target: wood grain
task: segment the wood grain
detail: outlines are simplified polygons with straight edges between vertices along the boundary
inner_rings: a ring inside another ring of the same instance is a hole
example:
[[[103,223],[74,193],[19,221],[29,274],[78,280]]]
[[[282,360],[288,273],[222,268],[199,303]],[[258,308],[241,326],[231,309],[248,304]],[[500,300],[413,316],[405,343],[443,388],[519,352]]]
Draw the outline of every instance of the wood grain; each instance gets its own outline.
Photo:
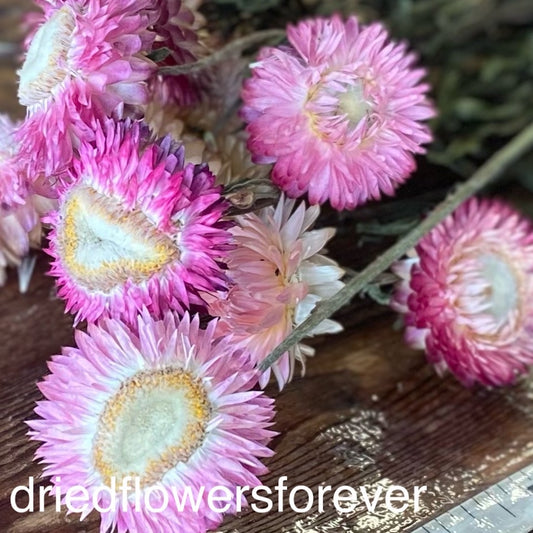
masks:
[[[280,394],[272,387],[267,393],[276,396],[277,414],[275,429],[281,433],[274,441],[275,456],[267,462],[272,473],[264,477],[264,483],[273,488],[280,476],[287,475],[289,487],[304,483],[316,491],[321,484],[377,487],[398,484],[408,487],[427,484],[429,491],[418,514],[370,514],[360,511],[341,517],[331,505],[321,515],[312,511],[304,516],[288,511],[263,515],[246,512],[235,518],[228,517],[220,530],[227,533],[332,532],[381,532],[407,531],[533,461],[533,386],[527,382],[507,391],[465,390],[452,377],[438,378],[420,355],[404,346],[400,333],[394,330],[394,316],[376,305],[361,301],[340,316],[347,329],[342,335],[316,342],[317,356],[309,362],[305,378],[297,378]],[[62,302],[56,299],[52,280],[46,276],[47,258],[41,254],[28,293],[20,296],[13,271],[6,287],[0,289],[0,532],[35,533],[97,532],[99,527],[98,515],[92,515],[80,525],[76,517],[56,513],[49,501],[44,512],[18,515],[10,506],[10,494],[15,486],[27,483],[29,476],[39,476],[42,468],[31,460],[37,446],[27,440],[24,420],[33,417],[33,407],[41,396],[34,384],[47,372],[46,361],[64,345],[72,344],[71,318],[65,315]],[[20,117],[24,114],[15,99],[15,63],[11,57],[0,57],[0,108]],[[371,244],[362,255],[351,230],[342,228],[331,252],[342,262],[358,269],[374,251]],[[0,0],[0,42],[15,42],[19,37],[16,21],[29,1]]]

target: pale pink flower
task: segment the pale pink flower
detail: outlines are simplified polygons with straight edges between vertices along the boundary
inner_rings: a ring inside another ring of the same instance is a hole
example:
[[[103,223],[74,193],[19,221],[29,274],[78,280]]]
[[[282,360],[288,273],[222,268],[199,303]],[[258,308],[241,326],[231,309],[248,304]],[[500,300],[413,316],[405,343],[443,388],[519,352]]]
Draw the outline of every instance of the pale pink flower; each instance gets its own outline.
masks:
[[[157,66],[145,56],[150,51],[156,34],[148,28],[160,17],[155,3],[150,0],[36,0],[43,11],[40,23],[29,36],[25,61],[19,72],[19,100],[27,109],[27,119],[18,131],[21,161],[28,166],[30,175],[46,174],[50,176],[67,168],[80,140],[89,141],[94,138],[94,120],[110,116],[121,119],[125,108],[144,104],[148,99],[148,81]]]
[[[425,350],[429,359],[440,373],[448,369],[467,386],[479,382],[486,385],[503,385],[511,383],[533,363],[533,229],[529,221],[501,201],[471,199],[458,208],[455,212],[420,241],[411,257],[397,263],[393,269],[401,278],[392,301],[392,307],[405,315],[406,341],[413,347]]]
[[[0,114],[0,287],[6,283],[6,267],[16,267],[19,272],[19,285],[21,292],[26,292],[31,276],[35,258],[29,258],[30,250],[41,248],[42,230],[40,217],[53,208],[54,202],[40,196],[29,189],[28,182],[23,171],[19,165],[17,156],[18,145],[13,137],[18,124],[11,121],[7,115]]]
[[[33,270],[35,258],[30,257],[30,249],[40,249],[43,235],[40,217],[53,208],[53,201],[34,194],[28,194],[25,198],[23,204],[5,208],[0,207],[0,287],[6,283],[6,267],[14,267],[18,268],[19,282],[19,288],[22,293],[27,291]]]
[[[74,161],[67,184],[60,190],[59,207],[47,220],[52,226],[49,253],[54,257],[51,272],[56,278],[60,296],[66,300],[67,311],[76,312],[76,319],[95,320],[106,312],[133,323],[138,311],[144,306],[157,316],[169,308],[181,312],[203,306],[199,291],[224,291],[226,280],[221,263],[231,238],[222,219],[227,204],[221,196],[220,188],[214,185],[215,178],[205,165],[183,165],[183,150],[168,137],[153,142],[148,136],[148,128],[138,123],[108,121],[105,129],[97,130],[95,143],[82,143],[79,148],[80,158]]]
[[[421,81],[426,71],[414,67],[416,56],[407,52],[406,45],[392,42],[383,26],[377,22],[362,28],[354,16],[344,22],[336,15],[328,19],[316,18],[287,28],[290,47],[264,48],[252,68],[252,77],[244,83],[242,116],[248,122],[249,148],[258,163],[274,163],[272,178],[289,196],[298,197],[307,192],[312,204],[328,202],[336,209],[352,208],[371,199],[379,199],[383,194],[392,195],[399,184],[403,183],[416,167],[414,155],[425,152],[422,145],[431,141],[430,131],[423,121],[433,116],[435,112],[426,97],[429,86]]]
[[[90,513],[96,499],[101,515],[100,531],[202,533],[219,525],[223,516],[208,506],[208,494],[215,486],[224,487],[232,496],[227,512],[236,513],[238,503],[246,506],[245,497],[236,495],[237,487],[261,485],[258,476],[268,471],[260,460],[273,454],[267,446],[275,433],[269,429],[274,416],[273,401],[254,388],[258,377],[247,353],[235,347],[230,337],[219,337],[214,320],[204,329],[200,329],[198,315],[191,319],[187,313],[181,321],[172,313],[166,313],[161,321],[142,313],[134,330],[117,320],[103,318],[99,325],[89,324],[87,333],[76,331],[77,348],[66,348],[49,363],[50,373],[38,386],[46,399],[38,402],[35,412],[41,418],[29,421],[31,438],[42,443],[36,455],[63,498],[70,487],[81,486],[88,492],[88,505],[81,518]],[[188,491],[199,503],[197,511],[184,496]],[[109,493],[98,488],[107,487],[117,495],[114,509]],[[162,512],[151,512],[143,503],[148,494],[152,507]],[[128,498],[122,498],[121,488],[124,482],[129,489]],[[139,483],[138,505],[133,490],[136,479]],[[176,497],[186,503],[181,511],[177,506]]]
[[[285,339],[294,328],[306,319],[319,301],[338,292],[344,286],[340,279],[344,273],[337,263],[320,253],[326,243],[334,234],[334,228],[310,229],[319,214],[319,206],[307,208],[302,202],[295,210],[295,202],[282,197],[276,207],[267,207],[256,213],[245,214],[237,217],[237,224],[232,230],[236,247],[228,253],[228,274],[233,285],[228,294],[212,299],[209,310],[212,315],[219,317],[221,331],[232,334],[237,342],[251,352],[256,363],[260,363],[273,349]],[[313,355],[314,349],[299,343],[278,360],[272,368],[280,388],[292,378],[296,359],[304,364],[305,356]],[[327,319],[314,329],[310,335],[339,332],[342,328],[337,322]],[[270,369],[261,376],[260,385],[265,386],[270,378]]]
[[[12,121],[8,115],[0,114],[0,205],[4,208],[17,204],[24,204],[27,193],[27,180],[24,179],[24,175],[18,163],[16,155],[18,151],[18,144],[15,140],[15,130],[20,124]]]

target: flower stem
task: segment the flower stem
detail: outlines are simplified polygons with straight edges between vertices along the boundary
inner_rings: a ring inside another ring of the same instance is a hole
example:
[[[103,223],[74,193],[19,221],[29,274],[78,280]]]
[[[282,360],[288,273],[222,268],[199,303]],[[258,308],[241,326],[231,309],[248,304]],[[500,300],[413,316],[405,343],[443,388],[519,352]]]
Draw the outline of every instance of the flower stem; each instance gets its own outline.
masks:
[[[275,41],[281,41],[286,35],[285,31],[280,29],[270,29],[255,32],[232,41],[216,52],[197,61],[175,66],[164,66],[159,68],[160,73],[168,75],[179,75],[195,73],[208,68],[232,56],[237,53],[240,53],[250,47],[264,42]]]
[[[498,177],[516,160],[533,148],[533,124],[530,124],[514,137],[488,160],[465,182],[460,184],[440,203],[414,228],[373,261],[331,298],[318,303],[308,318],[296,328],[290,334],[281,344],[276,347],[260,365],[260,370],[266,370],[274,363],[289,349],[301,340],[323,321],[347,303],[374,279],[408,251],[417,244],[420,239],[442,221],[467,199],[477,193],[487,185]]]

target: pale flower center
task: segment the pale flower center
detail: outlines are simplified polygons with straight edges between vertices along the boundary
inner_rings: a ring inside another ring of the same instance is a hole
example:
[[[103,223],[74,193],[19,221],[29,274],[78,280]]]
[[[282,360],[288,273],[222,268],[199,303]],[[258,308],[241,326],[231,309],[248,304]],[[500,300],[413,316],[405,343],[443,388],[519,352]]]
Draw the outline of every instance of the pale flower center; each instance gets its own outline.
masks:
[[[136,209],[126,212],[117,200],[103,195],[88,186],[79,185],[74,187],[69,193],[62,208],[62,222],[57,231],[59,253],[69,274],[82,285],[92,290],[107,292],[129,280],[139,283],[160,271],[168,264],[180,258],[179,249],[170,237],[158,230],[141,210]]]
[[[18,73],[20,79],[18,95],[21,104],[28,106],[41,102],[49,97],[53,89],[65,79],[68,73],[67,59],[72,34],[75,28],[75,17],[70,8],[65,6],[53,14],[50,19],[41,26],[36,33],[27,52],[25,61]]]
[[[346,115],[352,127],[358,124],[360,120],[366,116],[371,109],[371,105],[364,99],[363,88],[361,83],[357,83],[350,87],[344,92],[338,94],[338,111],[342,114]]]
[[[181,462],[186,462],[203,441],[207,424],[211,415],[211,406],[205,389],[202,383],[185,370],[172,368],[139,372],[122,384],[117,393],[108,401],[100,418],[94,442],[93,457],[96,468],[107,484],[113,476],[118,487],[125,476],[138,477],[143,486],[159,482],[167,472]]]
[[[451,287],[455,296],[454,301],[462,317],[458,324],[467,326],[473,335],[491,342],[495,338],[501,340],[521,326],[521,302],[522,280],[513,267],[512,260],[505,255],[488,250],[480,254],[478,250],[472,250],[455,262],[451,272],[452,281]]]
[[[329,72],[321,81],[309,91],[304,107],[311,129],[315,135],[332,143],[342,145],[348,141],[352,142],[363,142],[366,135],[366,127],[361,131],[357,139],[352,139],[350,134],[364,121],[369,126],[373,120],[372,113],[375,105],[369,96],[365,97],[365,84],[369,82],[356,76],[349,76],[342,74],[343,79],[335,79],[335,72]]]
[[[496,321],[500,322],[505,320],[511,312],[517,309],[519,301],[518,294],[519,287],[514,273],[506,261],[497,255],[493,254],[487,254],[481,257],[482,273],[490,287],[485,296],[486,307],[487,312],[491,314]]]

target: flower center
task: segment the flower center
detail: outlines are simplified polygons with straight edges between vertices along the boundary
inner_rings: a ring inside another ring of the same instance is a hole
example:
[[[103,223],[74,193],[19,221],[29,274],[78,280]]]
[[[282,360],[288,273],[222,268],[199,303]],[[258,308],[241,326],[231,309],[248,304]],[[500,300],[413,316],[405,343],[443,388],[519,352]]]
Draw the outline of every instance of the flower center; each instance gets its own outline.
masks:
[[[18,72],[20,80],[18,95],[21,105],[30,106],[48,98],[54,88],[64,80],[68,73],[67,57],[71,42],[71,37],[75,27],[75,17],[71,9],[65,6],[54,13],[38,30],[33,38],[22,67]]]
[[[486,280],[489,286],[485,294],[485,299],[486,311],[498,322],[502,322],[506,320],[510,313],[517,309],[519,303],[518,292],[519,288],[515,274],[506,261],[497,255],[489,253],[481,257],[482,275]]]
[[[115,199],[105,196],[86,186],[80,185],[71,189],[62,208],[62,223],[58,229],[58,245],[61,257],[71,276],[88,289],[107,292],[129,280],[137,284],[147,279],[170,263],[180,258],[179,249],[170,237],[158,230],[150,221],[143,212],[137,209],[126,211]]]
[[[367,83],[363,79],[353,74],[349,75],[341,72],[328,72],[323,78],[316,88],[309,93],[305,106],[305,110],[310,121],[310,126],[314,134],[336,144],[344,145],[363,120],[370,126],[371,114],[375,104],[365,97],[363,83]],[[357,137],[358,142],[363,142],[366,130],[365,126],[359,133]]]
[[[348,87],[346,91],[338,94],[338,112],[347,116],[351,127],[355,127],[363,117],[365,117],[371,109],[370,104],[364,99],[362,83],[356,83],[355,85]]]
[[[454,302],[463,318],[458,322],[467,327],[473,335],[492,343],[495,336],[500,340],[515,331],[520,325],[522,280],[517,274],[511,263],[504,254],[489,250],[481,254],[475,249],[455,261],[451,273],[451,288],[453,286]]]
[[[138,477],[143,486],[159,482],[167,472],[181,462],[186,462],[202,443],[211,414],[211,408],[205,389],[200,381],[182,369],[167,368],[140,372],[123,383],[117,393],[108,401],[100,418],[94,442],[93,455],[95,467],[109,486],[113,476],[118,487],[125,476]]]

